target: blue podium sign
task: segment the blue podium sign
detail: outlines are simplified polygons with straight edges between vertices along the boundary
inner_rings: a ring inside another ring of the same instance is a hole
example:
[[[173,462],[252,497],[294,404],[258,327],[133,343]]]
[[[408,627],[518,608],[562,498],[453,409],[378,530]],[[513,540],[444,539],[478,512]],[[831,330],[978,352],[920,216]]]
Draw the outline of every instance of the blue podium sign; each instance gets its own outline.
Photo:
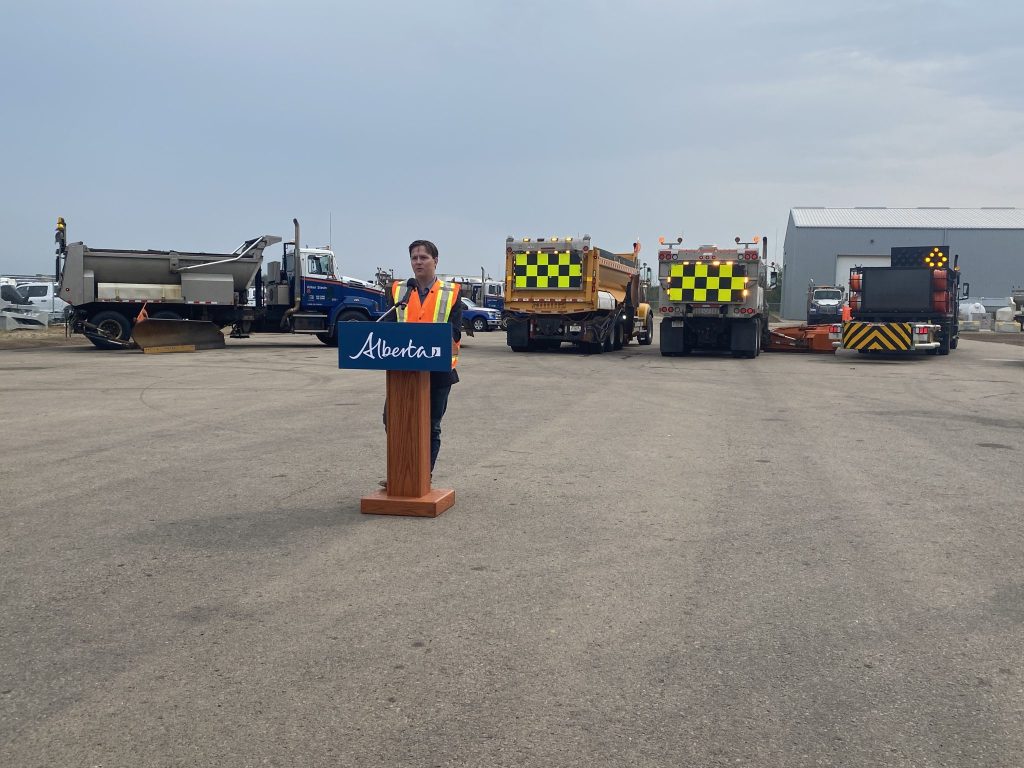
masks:
[[[337,331],[340,369],[416,371],[450,371],[452,359],[452,332],[450,323],[405,323],[339,322]]]

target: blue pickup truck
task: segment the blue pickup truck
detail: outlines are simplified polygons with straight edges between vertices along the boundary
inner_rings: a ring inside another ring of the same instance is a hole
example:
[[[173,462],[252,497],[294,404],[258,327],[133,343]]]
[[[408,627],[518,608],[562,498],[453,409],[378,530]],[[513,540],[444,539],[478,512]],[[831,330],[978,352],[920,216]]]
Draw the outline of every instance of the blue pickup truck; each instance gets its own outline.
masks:
[[[492,308],[481,307],[470,299],[462,296],[463,310],[463,326],[475,332],[490,331],[499,329],[501,320],[501,311]]]

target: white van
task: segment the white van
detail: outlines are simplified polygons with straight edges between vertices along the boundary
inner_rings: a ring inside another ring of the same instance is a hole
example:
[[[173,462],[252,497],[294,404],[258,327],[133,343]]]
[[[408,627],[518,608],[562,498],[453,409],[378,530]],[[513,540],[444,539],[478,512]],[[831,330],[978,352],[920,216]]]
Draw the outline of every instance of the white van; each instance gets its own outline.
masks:
[[[70,306],[57,295],[58,284],[50,282],[24,282],[17,286],[18,292],[32,303],[35,308],[47,312],[51,322],[63,322],[65,307]]]

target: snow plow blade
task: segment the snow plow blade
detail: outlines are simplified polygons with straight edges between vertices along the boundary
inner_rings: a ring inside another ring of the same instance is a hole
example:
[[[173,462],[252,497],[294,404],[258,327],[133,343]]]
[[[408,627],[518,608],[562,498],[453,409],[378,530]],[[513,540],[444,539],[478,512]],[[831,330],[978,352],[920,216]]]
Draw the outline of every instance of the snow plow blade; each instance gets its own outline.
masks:
[[[176,352],[189,352],[206,349],[225,348],[225,337],[217,326],[210,322],[202,321],[146,318],[135,323],[132,332],[132,338],[136,345],[145,353]]]
[[[835,350],[830,339],[828,325],[809,326],[803,325],[780,327],[771,329],[770,343],[765,351],[796,352],[808,352],[834,354]]]

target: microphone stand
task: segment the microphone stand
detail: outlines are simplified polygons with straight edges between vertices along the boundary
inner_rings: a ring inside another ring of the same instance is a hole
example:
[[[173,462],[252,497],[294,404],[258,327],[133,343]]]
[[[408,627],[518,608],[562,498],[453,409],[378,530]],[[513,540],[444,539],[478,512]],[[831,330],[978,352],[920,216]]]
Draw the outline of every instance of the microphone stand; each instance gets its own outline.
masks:
[[[379,318],[374,322],[380,322],[387,318],[389,314],[396,311],[400,307],[406,307],[412,291],[416,286],[415,278],[410,278],[407,284],[407,290],[405,294],[399,302],[391,307]]]

